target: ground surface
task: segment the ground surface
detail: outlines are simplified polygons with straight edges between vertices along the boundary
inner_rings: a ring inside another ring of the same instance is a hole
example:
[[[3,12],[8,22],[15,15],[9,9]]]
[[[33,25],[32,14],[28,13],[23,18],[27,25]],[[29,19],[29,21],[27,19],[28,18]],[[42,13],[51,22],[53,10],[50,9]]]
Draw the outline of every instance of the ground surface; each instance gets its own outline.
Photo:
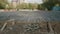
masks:
[[[30,12],[30,11],[17,11],[17,12],[0,12],[0,30],[5,22],[8,21],[8,24],[6,25],[6,28],[3,31],[0,31],[0,34],[51,34],[50,32],[48,33],[47,22],[51,23],[51,26],[56,33],[55,34],[60,34],[59,32],[60,32],[60,27],[59,26],[60,26],[60,12],[59,11],[50,11],[50,12],[49,11],[32,11]],[[12,20],[12,21],[8,21],[8,20]],[[37,26],[35,26],[36,24]],[[31,26],[33,26],[31,27]],[[14,22],[14,23],[13,23]],[[33,23],[33,24],[32,23]],[[31,25],[32,24],[32,25]]]

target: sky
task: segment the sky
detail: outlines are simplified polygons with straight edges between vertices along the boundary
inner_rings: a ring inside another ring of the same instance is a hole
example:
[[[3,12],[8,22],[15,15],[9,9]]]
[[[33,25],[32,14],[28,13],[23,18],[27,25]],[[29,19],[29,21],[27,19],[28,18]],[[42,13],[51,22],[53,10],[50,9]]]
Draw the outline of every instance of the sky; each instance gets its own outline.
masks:
[[[44,2],[41,0],[25,0],[25,3],[36,3],[40,4]],[[8,0],[9,4],[12,0]]]
[[[27,0],[24,2],[29,3],[36,3],[40,4],[43,3],[42,0]]]

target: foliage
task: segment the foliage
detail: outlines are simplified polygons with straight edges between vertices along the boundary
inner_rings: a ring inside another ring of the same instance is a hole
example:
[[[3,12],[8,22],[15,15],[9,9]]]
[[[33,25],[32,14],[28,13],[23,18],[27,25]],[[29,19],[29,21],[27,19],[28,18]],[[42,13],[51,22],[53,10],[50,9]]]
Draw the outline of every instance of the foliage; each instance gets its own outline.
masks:
[[[41,10],[45,10],[47,8],[43,5],[45,4],[38,4],[38,8],[36,9]]]
[[[42,9],[40,8],[44,9],[42,8],[48,8],[46,9],[51,10],[54,5],[56,4],[60,4],[60,1],[56,0],[47,0],[49,1],[45,1],[42,5],[42,6],[41,8],[38,4],[38,9]]]
[[[6,4],[7,4],[9,3],[5,0],[0,0],[0,9],[5,9],[6,8]]]
[[[0,4],[0,9],[4,9],[5,8],[4,5]]]
[[[17,8],[22,9],[32,9],[37,8],[37,4],[25,3],[21,3],[23,4],[19,4],[17,7]]]

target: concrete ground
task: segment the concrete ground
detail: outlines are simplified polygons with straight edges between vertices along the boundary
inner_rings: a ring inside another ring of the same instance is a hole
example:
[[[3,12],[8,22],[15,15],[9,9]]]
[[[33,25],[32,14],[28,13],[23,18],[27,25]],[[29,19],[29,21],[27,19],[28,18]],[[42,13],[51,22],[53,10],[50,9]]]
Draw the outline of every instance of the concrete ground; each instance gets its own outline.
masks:
[[[9,12],[0,12],[0,30],[6,21],[8,21],[7,23],[9,24],[7,24],[3,31],[0,31],[0,34],[60,34],[59,32],[60,32],[60,27],[59,26],[60,26],[60,16],[59,15],[60,15],[60,12],[59,11],[16,11],[16,12],[11,12],[9,11]],[[50,32],[49,28],[47,27],[47,21],[48,23],[51,23],[51,27],[53,29],[54,32]],[[8,21],[8,20],[12,20],[12,21]],[[32,29],[31,26],[32,26]],[[35,24],[35,23],[37,23]],[[26,28],[26,27],[28,27]],[[36,26],[37,25],[37,26]],[[35,26],[36,26],[36,27]],[[31,28],[31,29],[30,28]]]

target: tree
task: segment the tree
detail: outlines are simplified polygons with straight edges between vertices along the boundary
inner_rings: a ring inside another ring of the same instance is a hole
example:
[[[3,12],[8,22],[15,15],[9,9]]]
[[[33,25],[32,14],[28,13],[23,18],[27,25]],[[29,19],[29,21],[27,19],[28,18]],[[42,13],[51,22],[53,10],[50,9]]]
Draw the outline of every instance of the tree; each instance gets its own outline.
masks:
[[[5,9],[6,5],[7,4],[8,4],[7,0],[0,0],[0,9]]]
[[[46,9],[51,10],[54,5],[58,3],[59,5],[60,3],[60,1],[56,0],[47,0],[49,1],[46,1],[43,3],[43,7],[48,8]]]

